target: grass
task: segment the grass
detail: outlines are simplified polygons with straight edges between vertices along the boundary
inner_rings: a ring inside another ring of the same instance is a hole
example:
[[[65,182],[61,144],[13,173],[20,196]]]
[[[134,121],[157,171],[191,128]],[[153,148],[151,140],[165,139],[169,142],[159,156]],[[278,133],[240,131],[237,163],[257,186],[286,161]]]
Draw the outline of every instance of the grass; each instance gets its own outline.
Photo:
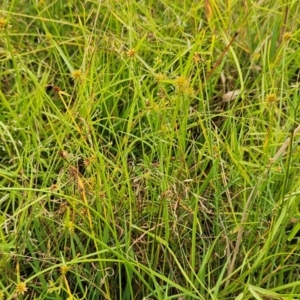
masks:
[[[300,299],[299,215],[299,70],[300,66],[299,1],[203,1],[112,1],[108,0],[36,1],[4,1],[0,11],[0,111],[0,299],[175,299],[179,300],[202,299]]]

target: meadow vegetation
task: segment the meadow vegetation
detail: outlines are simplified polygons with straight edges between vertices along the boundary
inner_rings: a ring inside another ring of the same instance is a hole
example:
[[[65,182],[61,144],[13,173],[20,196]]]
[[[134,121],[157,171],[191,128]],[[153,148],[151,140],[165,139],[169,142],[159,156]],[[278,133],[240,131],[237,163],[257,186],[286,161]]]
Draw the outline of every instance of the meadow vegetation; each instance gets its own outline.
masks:
[[[64,0],[2,0],[0,10],[0,291],[0,299],[105,299],[110,300],[151,299],[201,300],[300,299],[300,278],[299,147],[300,5],[297,0],[235,1],[207,0]]]

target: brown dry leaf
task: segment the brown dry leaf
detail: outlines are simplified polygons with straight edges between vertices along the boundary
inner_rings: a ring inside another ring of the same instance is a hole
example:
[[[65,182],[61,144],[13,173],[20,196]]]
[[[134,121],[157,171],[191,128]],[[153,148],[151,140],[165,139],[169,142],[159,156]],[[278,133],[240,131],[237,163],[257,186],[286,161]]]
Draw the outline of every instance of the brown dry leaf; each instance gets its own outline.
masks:
[[[205,0],[204,3],[206,16],[208,21],[208,23],[210,23],[213,15],[213,13],[210,2],[209,0]]]
[[[223,102],[227,102],[235,100],[241,93],[241,91],[239,88],[238,90],[230,91],[223,95],[222,96],[222,100]]]

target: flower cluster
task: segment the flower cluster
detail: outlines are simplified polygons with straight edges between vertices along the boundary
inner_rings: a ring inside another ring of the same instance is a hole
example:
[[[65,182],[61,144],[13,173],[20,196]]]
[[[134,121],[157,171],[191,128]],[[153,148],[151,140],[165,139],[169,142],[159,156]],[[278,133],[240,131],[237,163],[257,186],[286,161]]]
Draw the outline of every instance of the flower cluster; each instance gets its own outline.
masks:
[[[11,25],[9,25],[8,20],[3,18],[0,18],[0,31],[5,30],[3,29],[11,28]]]

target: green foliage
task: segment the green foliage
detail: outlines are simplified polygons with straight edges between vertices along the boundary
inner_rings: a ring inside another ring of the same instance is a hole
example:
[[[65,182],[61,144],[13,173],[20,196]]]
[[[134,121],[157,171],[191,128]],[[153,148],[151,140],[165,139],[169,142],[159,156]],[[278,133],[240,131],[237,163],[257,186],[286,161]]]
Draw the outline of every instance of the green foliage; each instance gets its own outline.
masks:
[[[0,299],[24,298],[29,299],[178,299],[300,299],[299,268],[299,149],[299,72],[300,66],[298,1],[206,1],[129,1],[104,0],[40,1],[3,1],[0,14]]]

